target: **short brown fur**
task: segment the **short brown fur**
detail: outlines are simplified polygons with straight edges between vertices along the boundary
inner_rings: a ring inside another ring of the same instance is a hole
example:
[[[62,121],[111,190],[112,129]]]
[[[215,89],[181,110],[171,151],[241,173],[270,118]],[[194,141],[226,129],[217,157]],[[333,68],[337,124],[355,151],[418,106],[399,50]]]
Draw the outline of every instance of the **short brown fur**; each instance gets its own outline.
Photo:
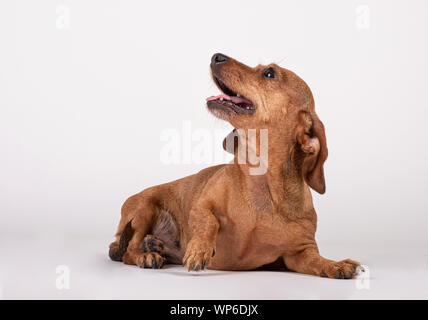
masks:
[[[356,273],[358,262],[348,259],[338,262],[321,257],[315,240],[317,217],[313,206],[310,188],[320,193],[326,192],[323,165],[328,153],[323,125],[315,113],[313,96],[305,82],[292,72],[274,64],[251,68],[227,56],[228,61],[220,66],[211,66],[213,77],[220,80],[229,88],[252,101],[256,107],[254,114],[239,114],[219,109],[209,109],[213,114],[247,133],[249,129],[268,129],[268,156],[266,173],[261,175],[251,175],[248,170],[254,166],[248,163],[239,164],[237,158],[239,147],[228,151],[236,153],[233,163],[211,167],[179,180],[149,188],[129,198],[124,204],[115,242],[109,246],[112,259],[143,267],[162,267],[164,262],[176,263],[180,260],[190,270],[200,270],[205,268],[221,270],[252,270],[267,265],[274,266],[280,261],[291,271],[333,278],[352,278]],[[151,234],[164,243],[161,250],[148,251],[142,249],[143,238]],[[267,67],[274,68],[277,79],[266,79],[261,75]],[[168,256],[161,252],[170,250]],[[160,229],[158,220],[163,220]],[[132,226],[132,234],[129,229],[127,225]],[[256,145],[257,153],[261,146]]]

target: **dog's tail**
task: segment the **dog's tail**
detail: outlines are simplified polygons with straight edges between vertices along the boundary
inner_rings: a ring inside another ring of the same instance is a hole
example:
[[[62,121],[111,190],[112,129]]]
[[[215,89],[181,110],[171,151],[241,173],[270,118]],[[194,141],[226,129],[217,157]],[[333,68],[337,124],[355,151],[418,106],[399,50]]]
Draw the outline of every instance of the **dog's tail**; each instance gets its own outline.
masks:
[[[131,219],[126,225],[120,237],[119,244],[115,246],[110,247],[109,252],[109,257],[114,261],[122,261],[122,258],[126,251],[129,243],[134,233],[134,231],[132,228],[131,224],[132,220]]]

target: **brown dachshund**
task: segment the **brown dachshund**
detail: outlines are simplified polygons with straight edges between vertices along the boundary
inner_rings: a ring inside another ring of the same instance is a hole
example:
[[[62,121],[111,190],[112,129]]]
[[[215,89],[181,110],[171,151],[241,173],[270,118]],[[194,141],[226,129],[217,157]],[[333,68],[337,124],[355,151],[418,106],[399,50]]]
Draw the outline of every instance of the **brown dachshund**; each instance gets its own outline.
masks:
[[[214,54],[210,64],[213,80],[224,94],[207,99],[207,109],[217,117],[230,122],[235,129],[224,141],[224,148],[235,155],[233,162],[204,169],[198,173],[172,182],[149,188],[127,199],[123,206],[115,243],[111,243],[109,254],[112,260],[147,268],[161,268],[165,263],[182,264],[190,270],[198,271],[205,268],[221,270],[250,270],[269,265],[281,266],[297,272],[333,278],[350,279],[356,274],[359,263],[349,259],[337,262],[321,257],[315,239],[317,217],[313,205],[310,187],[322,195],[325,191],[323,165],[328,155],[324,127],[315,112],[313,96],[307,84],[295,74],[274,64],[252,68],[222,54]]]

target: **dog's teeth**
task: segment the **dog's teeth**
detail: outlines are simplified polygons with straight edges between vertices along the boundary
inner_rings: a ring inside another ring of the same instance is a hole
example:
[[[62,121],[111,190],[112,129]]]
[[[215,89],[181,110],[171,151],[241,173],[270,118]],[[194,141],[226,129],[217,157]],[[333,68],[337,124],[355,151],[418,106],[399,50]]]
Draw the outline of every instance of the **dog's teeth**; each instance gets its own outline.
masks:
[[[241,97],[240,94],[237,94],[237,97]]]
[[[223,101],[223,97],[222,98],[221,96],[220,101]]]

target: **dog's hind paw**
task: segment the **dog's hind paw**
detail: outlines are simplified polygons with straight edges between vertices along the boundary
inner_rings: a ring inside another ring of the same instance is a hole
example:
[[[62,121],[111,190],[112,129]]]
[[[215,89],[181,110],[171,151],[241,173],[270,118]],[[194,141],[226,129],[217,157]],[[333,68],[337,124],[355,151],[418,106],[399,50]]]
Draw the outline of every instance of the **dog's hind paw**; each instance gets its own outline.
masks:
[[[141,254],[139,258],[137,260],[137,265],[142,268],[146,268],[159,269],[163,267],[165,263],[165,258],[160,255],[159,253],[155,252],[146,252],[142,254]]]
[[[153,235],[147,234],[143,240],[141,247],[144,253],[145,252],[156,252],[160,254],[162,254],[164,247],[162,240],[161,240]]]

